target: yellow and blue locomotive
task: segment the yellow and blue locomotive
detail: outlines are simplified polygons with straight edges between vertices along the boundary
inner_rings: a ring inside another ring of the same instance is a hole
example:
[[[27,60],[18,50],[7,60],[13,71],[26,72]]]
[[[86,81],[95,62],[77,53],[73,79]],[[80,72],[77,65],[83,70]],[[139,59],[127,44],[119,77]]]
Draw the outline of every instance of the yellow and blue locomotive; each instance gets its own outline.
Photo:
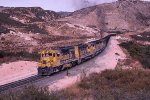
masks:
[[[61,47],[53,50],[51,49],[52,50],[41,51],[40,53],[41,57],[39,62],[38,65],[38,74],[41,75],[51,75],[52,73],[60,71],[65,69],[69,67],[72,67],[85,61],[97,55],[104,50],[110,37],[111,36],[108,36],[102,39],[92,40],[85,42],[85,43],[74,46]]]

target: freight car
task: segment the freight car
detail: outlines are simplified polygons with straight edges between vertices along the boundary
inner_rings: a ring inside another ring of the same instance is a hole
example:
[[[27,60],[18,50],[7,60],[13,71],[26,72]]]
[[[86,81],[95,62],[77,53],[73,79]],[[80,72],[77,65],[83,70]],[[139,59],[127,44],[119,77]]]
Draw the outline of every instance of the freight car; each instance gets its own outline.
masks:
[[[44,51],[40,52],[41,57],[39,62],[38,63],[38,75],[46,76],[65,69],[71,67],[72,67],[85,61],[90,59],[94,57],[103,51],[107,45],[109,38],[113,35],[109,35],[104,38],[95,40],[89,40],[86,42],[85,43],[74,46],[61,47],[57,49],[53,50]]]

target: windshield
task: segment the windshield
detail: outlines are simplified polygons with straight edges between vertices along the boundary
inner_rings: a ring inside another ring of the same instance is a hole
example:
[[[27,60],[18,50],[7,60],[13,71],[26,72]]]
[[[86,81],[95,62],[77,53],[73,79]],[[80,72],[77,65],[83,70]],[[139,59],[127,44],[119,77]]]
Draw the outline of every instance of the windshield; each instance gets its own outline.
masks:
[[[52,56],[52,53],[48,53],[49,56]]]
[[[41,57],[59,57],[61,55],[58,53],[53,52],[47,51],[49,52],[45,52],[41,53]]]

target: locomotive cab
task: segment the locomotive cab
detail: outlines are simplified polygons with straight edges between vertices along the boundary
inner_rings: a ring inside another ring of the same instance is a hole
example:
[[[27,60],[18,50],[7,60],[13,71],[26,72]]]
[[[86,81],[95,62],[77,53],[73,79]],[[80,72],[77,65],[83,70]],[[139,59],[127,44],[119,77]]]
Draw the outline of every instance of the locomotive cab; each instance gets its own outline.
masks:
[[[43,51],[40,53],[41,57],[39,62],[38,65],[38,73],[42,75],[46,75],[49,74],[47,75],[51,74],[49,72],[53,73],[53,69],[59,65],[60,63],[60,53],[58,51],[54,50],[51,50],[47,51]]]

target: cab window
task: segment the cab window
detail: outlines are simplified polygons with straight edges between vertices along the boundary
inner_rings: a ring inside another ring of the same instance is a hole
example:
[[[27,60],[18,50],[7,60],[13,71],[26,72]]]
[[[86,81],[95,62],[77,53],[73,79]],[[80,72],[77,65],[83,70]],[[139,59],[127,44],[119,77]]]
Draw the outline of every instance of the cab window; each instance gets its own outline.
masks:
[[[41,54],[41,57],[44,57],[44,54]]]
[[[46,55],[44,56],[49,57],[49,54],[47,53],[44,54]]]
[[[49,56],[52,56],[52,53],[49,53]]]
[[[57,57],[61,56],[59,55],[61,54],[57,54]]]
[[[53,55],[54,58],[56,56],[54,52]]]

